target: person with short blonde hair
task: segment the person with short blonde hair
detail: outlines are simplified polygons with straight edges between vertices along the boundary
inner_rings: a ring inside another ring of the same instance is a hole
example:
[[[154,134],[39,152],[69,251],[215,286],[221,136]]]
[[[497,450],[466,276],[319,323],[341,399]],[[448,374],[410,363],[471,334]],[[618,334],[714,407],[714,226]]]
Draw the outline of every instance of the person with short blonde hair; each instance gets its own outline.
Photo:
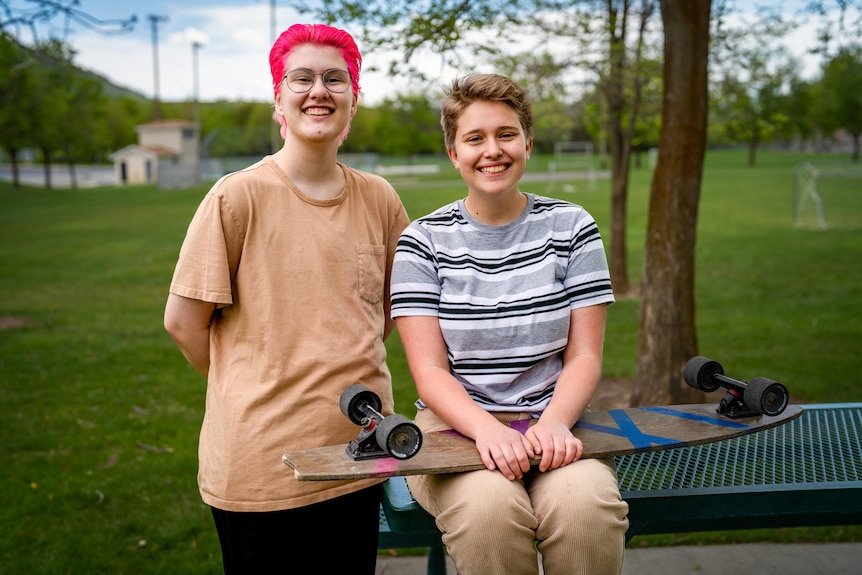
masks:
[[[507,77],[491,74],[472,74],[455,80],[442,106],[442,121],[449,156],[467,186],[467,196],[415,221],[401,234],[392,271],[392,308],[419,396],[416,424],[426,433],[451,428],[473,439],[487,469],[471,472],[407,477],[414,498],[433,515],[460,575],[497,573],[537,575],[539,550],[544,574],[618,575],[622,566],[628,507],[620,496],[613,460],[581,459],[583,445],[570,431],[590,402],[600,379],[607,304],[614,301],[603,244],[595,220],[579,205],[521,192],[519,184],[532,150],[532,114],[526,93]],[[530,468],[531,457],[541,457],[540,465]]]

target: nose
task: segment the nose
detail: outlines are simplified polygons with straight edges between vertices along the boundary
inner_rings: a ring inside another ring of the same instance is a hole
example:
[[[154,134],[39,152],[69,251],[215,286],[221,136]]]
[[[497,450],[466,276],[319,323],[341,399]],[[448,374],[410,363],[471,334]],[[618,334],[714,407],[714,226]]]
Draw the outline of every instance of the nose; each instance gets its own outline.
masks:
[[[324,79],[322,74],[315,74],[312,79],[312,84],[309,93],[319,94],[320,93],[329,93],[325,85]]]
[[[493,158],[497,157],[502,154],[502,149],[498,141],[494,138],[490,138],[486,140],[484,148],[483,153],[486,157]]]

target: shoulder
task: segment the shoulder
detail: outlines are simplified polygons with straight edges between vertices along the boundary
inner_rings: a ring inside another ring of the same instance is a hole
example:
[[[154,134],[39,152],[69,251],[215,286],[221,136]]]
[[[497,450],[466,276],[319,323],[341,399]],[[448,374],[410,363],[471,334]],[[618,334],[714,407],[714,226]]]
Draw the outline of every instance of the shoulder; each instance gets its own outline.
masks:
[[[384,178],[376,174],[359,170],[344,164],[339,163],[343,170],[347,179],[352,182],[354,188],[365,194],[379,195],[400,200],[392,185]]]
[[[456,223],[461,223],[466,222],[460,210],[460,201],[456,201],[438,208],[430,213],[417,219],[414,224],[426,229],[431,229],[442,226],[447,226]]]
[[[279,181],[278,175],[268,164],[266,157],[255,163],[237,171],[226,174],[217,180],[210,190],[207,196],[213,196],[224,200],[237,199],[248,195],[252,191]]]
[[[585,225],[594,225],[595,221],[589,212],[582,206],[563,200],[541,196],[533,196],[533,206],[531,214],[531,218],[535,220],[549,220],[554,227],[562,226],[569,227],[567,226],[581,227]]]
[[[568,201],[537,195],[532,195],[533,203],[533,212],[546,212],[556,214],[587,214],[586,210],[581,206]]]

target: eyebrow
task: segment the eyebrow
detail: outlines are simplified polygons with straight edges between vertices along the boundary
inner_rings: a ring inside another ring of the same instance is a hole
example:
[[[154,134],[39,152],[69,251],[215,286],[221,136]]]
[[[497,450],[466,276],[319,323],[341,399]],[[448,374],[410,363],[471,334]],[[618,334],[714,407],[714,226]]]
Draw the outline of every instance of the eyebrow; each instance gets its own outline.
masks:
[[[520,131],[520,126],[511,126],[505,125],[507,126],[500,126],[495,129],[495,131],[506,131],[504,130]],[[484,130],[480,128],[476,128],[463,133],[464,137],[465,136],[478,133],[482,133]]]

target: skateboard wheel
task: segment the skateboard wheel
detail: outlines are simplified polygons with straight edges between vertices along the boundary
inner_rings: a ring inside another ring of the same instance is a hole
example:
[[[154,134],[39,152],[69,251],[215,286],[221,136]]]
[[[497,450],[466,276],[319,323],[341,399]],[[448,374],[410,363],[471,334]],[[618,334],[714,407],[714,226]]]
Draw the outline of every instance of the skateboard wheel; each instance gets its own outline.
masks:
[[[720,383],[714,380],[714,375],[724,375],[723,367],[717,362],[702,356],[695,356],[688,360],[684,369],[684,379],[689,386],[705,392],[710,392],[714,391],[720,387]]]
[[[346,389],[341,395],[339,404],[342,413],[352,421],[355,425],[361,425],[366,416],[362,409],[366,404],[379,412],[382,406],[379,396],[367,387],[361,384],[353,384]]]
[[[789,401],[789,394],[785,386],[773,380],[763,377],[756,377],[749,381],[744,391],[743,400],[746,407],[765,415],[772,416],[776,416],[781,414],[787,406]]]
[[[384,418],[377,427],[376,434],[377,443],[388,453],[397,459],[407,459],[415,455],[420,449],[422,442],[422,433],[414,423],[404,416],[399,414],[394,414]]]

